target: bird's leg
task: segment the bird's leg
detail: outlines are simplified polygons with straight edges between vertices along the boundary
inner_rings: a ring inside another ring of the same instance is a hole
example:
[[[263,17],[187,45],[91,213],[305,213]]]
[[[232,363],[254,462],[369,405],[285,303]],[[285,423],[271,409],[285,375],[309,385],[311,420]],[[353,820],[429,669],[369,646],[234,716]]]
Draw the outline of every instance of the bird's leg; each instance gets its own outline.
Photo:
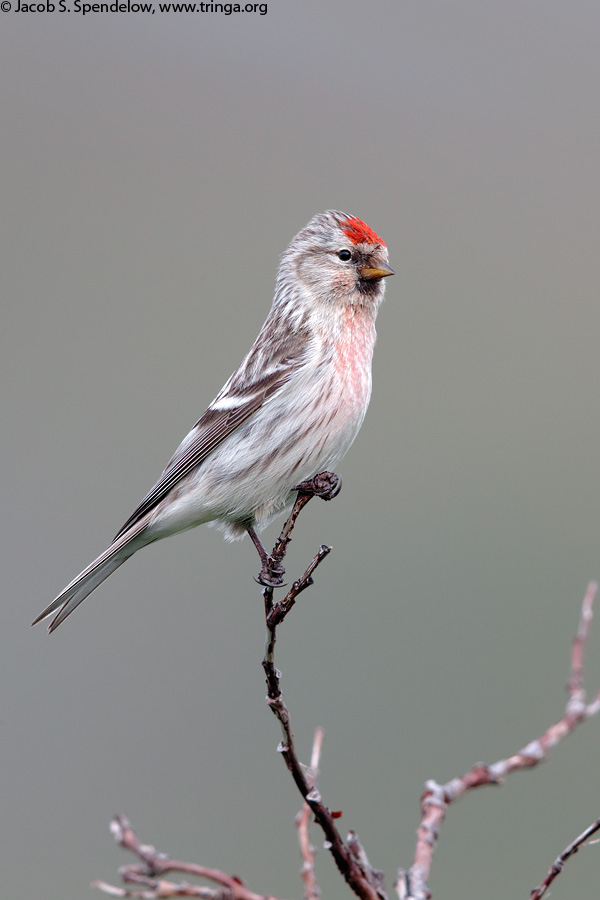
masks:
[[[312,479],[300,483],[294,488],[298,493],[297,498],[271,555],[267,552],[252,526],[248,526],[247,530],[259,554],[262,563],[262,567],[257,579],[258,583],[268,587],[283,587],[283,577],[285,573],[282,562],[286,552],[296,520],[300,512],[312,497],[318,497],[326,501],[334,499],[341,491],[342,483],[341,478],[334,473],[326,471],[318,474]]]
[[[279,587],[283,586],[283,578],[285,571],[280,561],[276,559],[267,552],[255,530],[252,526],[248,526],[247,531],[260,557],[262,563],[262,567],[257,578],[257,582],[266,587]]]
[[[291,512],[273,549],[270,559],[277,569],[281,567],[281,563],[286,553],[288,545],[291,540],[291,533],[295,525],[298,516],[306,504],[315,496],[325,500],[332,500],[339,494],[342,485],[341,478],[332,472],[323,472],[311,479],[300,483],[293,489],[298,492],[297,497]]]

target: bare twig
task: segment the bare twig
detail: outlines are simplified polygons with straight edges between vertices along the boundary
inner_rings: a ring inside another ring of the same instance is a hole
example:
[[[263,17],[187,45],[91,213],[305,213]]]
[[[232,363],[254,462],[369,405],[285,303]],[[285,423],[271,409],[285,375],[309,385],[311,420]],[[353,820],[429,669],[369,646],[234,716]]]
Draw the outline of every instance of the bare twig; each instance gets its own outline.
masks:
[[[311,808],[305,801],[296,818],[300,848],[303,863],[301,872],[304,885],[304,900],[319,900],[321,893],[316,880],[314,868],[315,848],[311,845],[309,835],[309,827],[311,815]],[[319,771],[320,756],[324,735],[323,728],[317,728],[314,737],[310,768],[307,779],[312,788],[316,788]]]
[[[571,675],[568,685],[569,699],[567,705],[567,712],[577,713],[584,709],[588,710],[587,716],[594,714],[593,705],[600,705],[600,690],[593,703],[586,707],[585,700],[585,692],[583,688],[583,660],[585,647],[589,636],[593,617],[593,605],[598,589],[597,582],[591,582],[588,586],[582,605],[578,630],[573,642],[571,666]]]
[[[593,823],[569,845],[565,849],[554,862],[544,880],[540,885],[531,892],[530,896],[530,900],[540,900],[545,894],[548,888],[562,870],[566,861],[580,849],[589,839],[594,834],[600,830],[600,818]]]
[[[385,881],[383,872],[374,868],[371,864],[364,848],[356,832],[352,830],[348,833],[347,840],[347,845],[353,857],[358,863],[365,874],[369,882],[375,889],[380,897],[385,897]]]
[[[93,886],[113,896],[143,900],[161,900],[172,897],[194,897],[209,900],[275,900],[275,898],[257,894],[246,888],[239,878],[228,875],[220,870],[172,859],[165,854],[157,851],[153,846],[142,844],[134,831],[128,818],[123,814],[118,814],[113,819],[110,827],[115,840],[122,848],[131,852],[140,859],[141,864],[126,865],[120,869],[121,877],[126,884],[142,885],[142,889],[120,888],[101,881],[93,881]],[[186,882],[174,883],[167,881],[160,877],[170,872],[176,872],[210,881],[220,886],[219,890]]]
[[[490,765],[478,764],[465,774],[442,785],[432,780],[426,782],[425,789],[421,799],[422,820],[417,833],[417,844],[413,863],[409,871],[399,870],[395,887],[400,900],[429,900],[431,895],[427,885],[432,863],[433,853],[439,837],[439,830],[445,819],[449,806],[470,790],[486,785],[502,784],[506,775],[513,771],[534,767],[546,758],[549,751],[562,739],[573,732],[577,725],[594,715],[600,710],[600,690],[591,703],[586,704],[583,686],[583,655],[591,624],[593,603],[597,592],[597,584],[590,583],[583,602],[578,631],[573,644],[571,659],[571,672],[568,688],[569,696],[564,716],[538,738],[527,745],[513,756]]]
[[[299,594],[314,583],[312,576],[313,573],[325,557],[330,553],[332,548],[326,545],[321,545],[317,553],[301,577],[301,578],[294,582],[291,588],[282,600],[277,603],[272,605],[270,610],[267,614],[267,625],[270,630],[274,630],[278,624],[282,622],[287,614],[293,607]]]
[[[345,845],[334,823],[335,817],[322,801],[319,791],[310,783],[296,753],[290,722],[290,718],[279,684],[281,676],[274,663],[274,652],[276,640],[276,629],[293,606],[299,593],[312,583],[312,574],[331,549],[323,545],[299,581],[294,584],[284,599],[278,604],[273,604],[273,587],[265,587],[263,593],[267,631],[263,663],[268,691],[267,703],[279,721],[283,732],[283,739],[278,748],[301,794],[325,835],[325,845],[330,851],[341,873],[352,890],[363,900],[381,900],[386,895],[374,887],[365,871],[354,857],[349,847]],[[298,499],[273,551],[272,558],[280,563],[284,557],[296,519],[299,513],[313,495],[320,496],[324,499],[332,499],[339,491],[339,479],[331,473],[323,473],[311,482],[305,482],[300,485]]]

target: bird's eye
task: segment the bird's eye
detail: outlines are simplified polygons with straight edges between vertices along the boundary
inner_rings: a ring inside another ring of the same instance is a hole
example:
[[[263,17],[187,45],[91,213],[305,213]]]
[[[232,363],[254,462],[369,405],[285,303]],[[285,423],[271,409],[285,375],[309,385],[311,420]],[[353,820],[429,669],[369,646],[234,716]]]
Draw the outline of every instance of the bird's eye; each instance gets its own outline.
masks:
[[[351,259],[351,253],[348,249],[343,249],[338,252],[338,258],[342,261],[347,261]]]

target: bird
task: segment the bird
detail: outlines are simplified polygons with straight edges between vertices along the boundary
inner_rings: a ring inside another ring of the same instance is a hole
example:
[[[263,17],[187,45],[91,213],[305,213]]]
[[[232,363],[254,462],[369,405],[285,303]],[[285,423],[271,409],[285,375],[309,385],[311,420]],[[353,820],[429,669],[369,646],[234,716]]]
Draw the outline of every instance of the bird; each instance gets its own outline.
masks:
[[[336,466],[352,444],[362,424],[370,400],[372,356],[376,338],[375,321],[385,290],[385,279],[396,272],[389,266],[387,244],[360,218],[330,209],[313,217],[293,239],[281,257],[272,305],[259,335],[244,359],[181,443],[157,481],[118,532],[106,550],[78,574],[31,624],[35,624],[56,613],[47,630],[52,633],[92,591],[139,549],[158,540],[202,524],[217,524],[229,541],[250,535],[263,561],[261,584],[281,584],[279,572],[269,579],[266,553],[256,533],[293,504],[298,484]]]

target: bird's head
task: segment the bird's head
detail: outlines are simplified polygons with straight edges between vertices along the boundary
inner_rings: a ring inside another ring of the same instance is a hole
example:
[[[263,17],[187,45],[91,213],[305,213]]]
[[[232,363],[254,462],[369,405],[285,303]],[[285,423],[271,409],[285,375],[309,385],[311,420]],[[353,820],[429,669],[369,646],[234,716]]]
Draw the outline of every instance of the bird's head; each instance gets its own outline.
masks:
[[[314,217],[296,236],[283,256],[278,283],[279,292],[285,295],[295,286],[299,286],[305,300],[316,306],[336,304],[346,307],[367,307],[375,313],[384,296],[384,278],[395,273],[388,263],[388,251],[385,243],[371,228],[358,218],[335,210],[329,210]]]

